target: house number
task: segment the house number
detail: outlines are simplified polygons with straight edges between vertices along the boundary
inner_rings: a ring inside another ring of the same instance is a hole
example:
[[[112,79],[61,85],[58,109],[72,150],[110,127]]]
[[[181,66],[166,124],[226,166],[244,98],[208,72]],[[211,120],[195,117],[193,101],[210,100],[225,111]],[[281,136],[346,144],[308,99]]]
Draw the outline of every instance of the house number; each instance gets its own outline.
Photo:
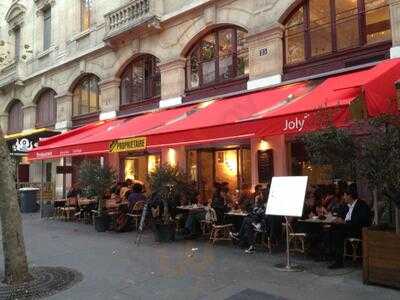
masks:
[[[263,48],[259,50],[259,54],[260,56],[264,56],[268,54],[268,49],[267,48]]]

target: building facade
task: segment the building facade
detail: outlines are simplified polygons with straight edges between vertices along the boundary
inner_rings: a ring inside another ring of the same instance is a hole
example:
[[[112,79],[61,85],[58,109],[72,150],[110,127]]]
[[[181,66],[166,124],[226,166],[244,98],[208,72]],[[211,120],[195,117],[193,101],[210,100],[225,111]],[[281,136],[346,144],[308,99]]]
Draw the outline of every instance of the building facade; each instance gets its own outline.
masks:
[[[96,121],[138,114],[212,99],[226,95],[312,78],[325,77],[337,73],[370,66],[381,60],[400,56],[400,0],[125,0],[2,0],[0,6],[0,124],[3,132],[9,135],[45,129],[63,132]],[[163,149],[137,157],[131,153],[115,156],[110,155],[107,160],[119,170],[122,177],[143,178],[150,169],[161,161],[174,161],[197,180],[199,176],[216,180],[232,181],[234,187],[246,182],[253,185],[259,181],[256,154],[258,150],[274,149],[273,166],[275,175],[285,175],[292,172],[287,159],[294,152],[284,136],[277,136],[264,140],[253,138],[235,145],[219,144],[195,148],[185,147]],[[44,171],[58,185],[71,181],[70,176],[55,176],[55,169],[62,161],[52,161],[48,167],[35,163],[30,165],[30,181],[38,182]],[[225,161],[236,161],[232,164],[219,164]],[[206,166],[211,160],[216,166]],[[228,168],[221,171],[219,165]],[[69,157],[66,164],[72,163]]]

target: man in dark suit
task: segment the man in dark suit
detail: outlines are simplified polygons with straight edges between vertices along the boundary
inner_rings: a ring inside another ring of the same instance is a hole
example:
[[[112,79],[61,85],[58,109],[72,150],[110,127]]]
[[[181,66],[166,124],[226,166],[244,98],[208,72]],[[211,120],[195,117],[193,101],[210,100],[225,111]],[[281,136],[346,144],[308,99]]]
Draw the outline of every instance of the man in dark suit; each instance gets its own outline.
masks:
[[[370,210],[367,204],[358,198],[357,187],[355,183],[349,185],[344,194],[344,198],[348,208],[344,219],[339,217],[335,220],[336,225],[332,231],[332,240],[335,253],[335,262],[327,268],[334,269],[343,268],[343,260],[344,242],[346,238],[361,238],[362,227],[368,227],[370,224]]]

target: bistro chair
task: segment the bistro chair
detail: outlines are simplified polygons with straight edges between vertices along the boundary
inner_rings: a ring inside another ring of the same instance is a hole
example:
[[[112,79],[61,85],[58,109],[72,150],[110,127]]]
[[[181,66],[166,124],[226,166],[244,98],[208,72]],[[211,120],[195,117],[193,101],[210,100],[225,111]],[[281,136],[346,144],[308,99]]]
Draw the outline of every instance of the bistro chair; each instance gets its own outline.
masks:
[[[294,232],[294,231],[290,223],[290,221],[288,225],[286,228],[286,223],[281,223],[284,228],[285,231],[287,227],[289,232],[288,231],[289,241],[290,251],[294,252],[298,252],[304,254],[305,252],[305,240],[307,236],[307,234],[302,232]]]
[[[218,241],[231,241],[231,239],[229,235],[229,233],[233,228],[233,224],[227,224],[219,225],[215,224],[215,221],[211,224],[210,241],[214,244]],[[217,219],[217,215],[214,209],[213,208],[209,208],[209,209],[214,212],[212,213],[215,217],[215,219]]]
[[[217,216],[215,210],[209,207],[207,207],[205,208],[206,212],[205,220],[201,220],[201,229],[203,236],[210,236],[212,228],[212,227],[217,221]]]
[[[269,232],[260,228],[261,229],[256,229],[256,241],[259,236],[260,240],[260,243],[264,248],[268,250],[269,254],[272,254],[272,245],[271,240],[269,234]]]
[[[139,224],[142,214],[143,208],[144,210],[145,202],[143,201],[139,201],[135,203],[132,208],[127,215],[130,219],[132,219],[135,225],[136,231],[138,228]]]
[[[69,198],[68,197],[65,206],[61,208],[61,215],[62,219],[66,221],[70,221],[74,219],[76,213],[77,207],[77,198],[73,197]]]
[[[362,240],[357,238],[346,238],[344,244],[344,258],[349,257],[351,257],[354,263],[357,259],[362,258],[362,254],[358,254],[360,250],[362,247]]]

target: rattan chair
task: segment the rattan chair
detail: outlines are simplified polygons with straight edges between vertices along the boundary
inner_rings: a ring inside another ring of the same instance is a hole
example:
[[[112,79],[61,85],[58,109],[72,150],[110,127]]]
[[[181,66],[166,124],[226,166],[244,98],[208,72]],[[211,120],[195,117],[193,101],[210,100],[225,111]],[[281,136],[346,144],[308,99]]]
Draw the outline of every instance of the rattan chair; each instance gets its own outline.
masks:
[[[142,214],[143,208],[144,210],[145,202],[143,201],[139,201],[135,203],[132,208],[127,215],[130,219],[132,219],[135,225],[135,228],[137,231],[139,224]]]

